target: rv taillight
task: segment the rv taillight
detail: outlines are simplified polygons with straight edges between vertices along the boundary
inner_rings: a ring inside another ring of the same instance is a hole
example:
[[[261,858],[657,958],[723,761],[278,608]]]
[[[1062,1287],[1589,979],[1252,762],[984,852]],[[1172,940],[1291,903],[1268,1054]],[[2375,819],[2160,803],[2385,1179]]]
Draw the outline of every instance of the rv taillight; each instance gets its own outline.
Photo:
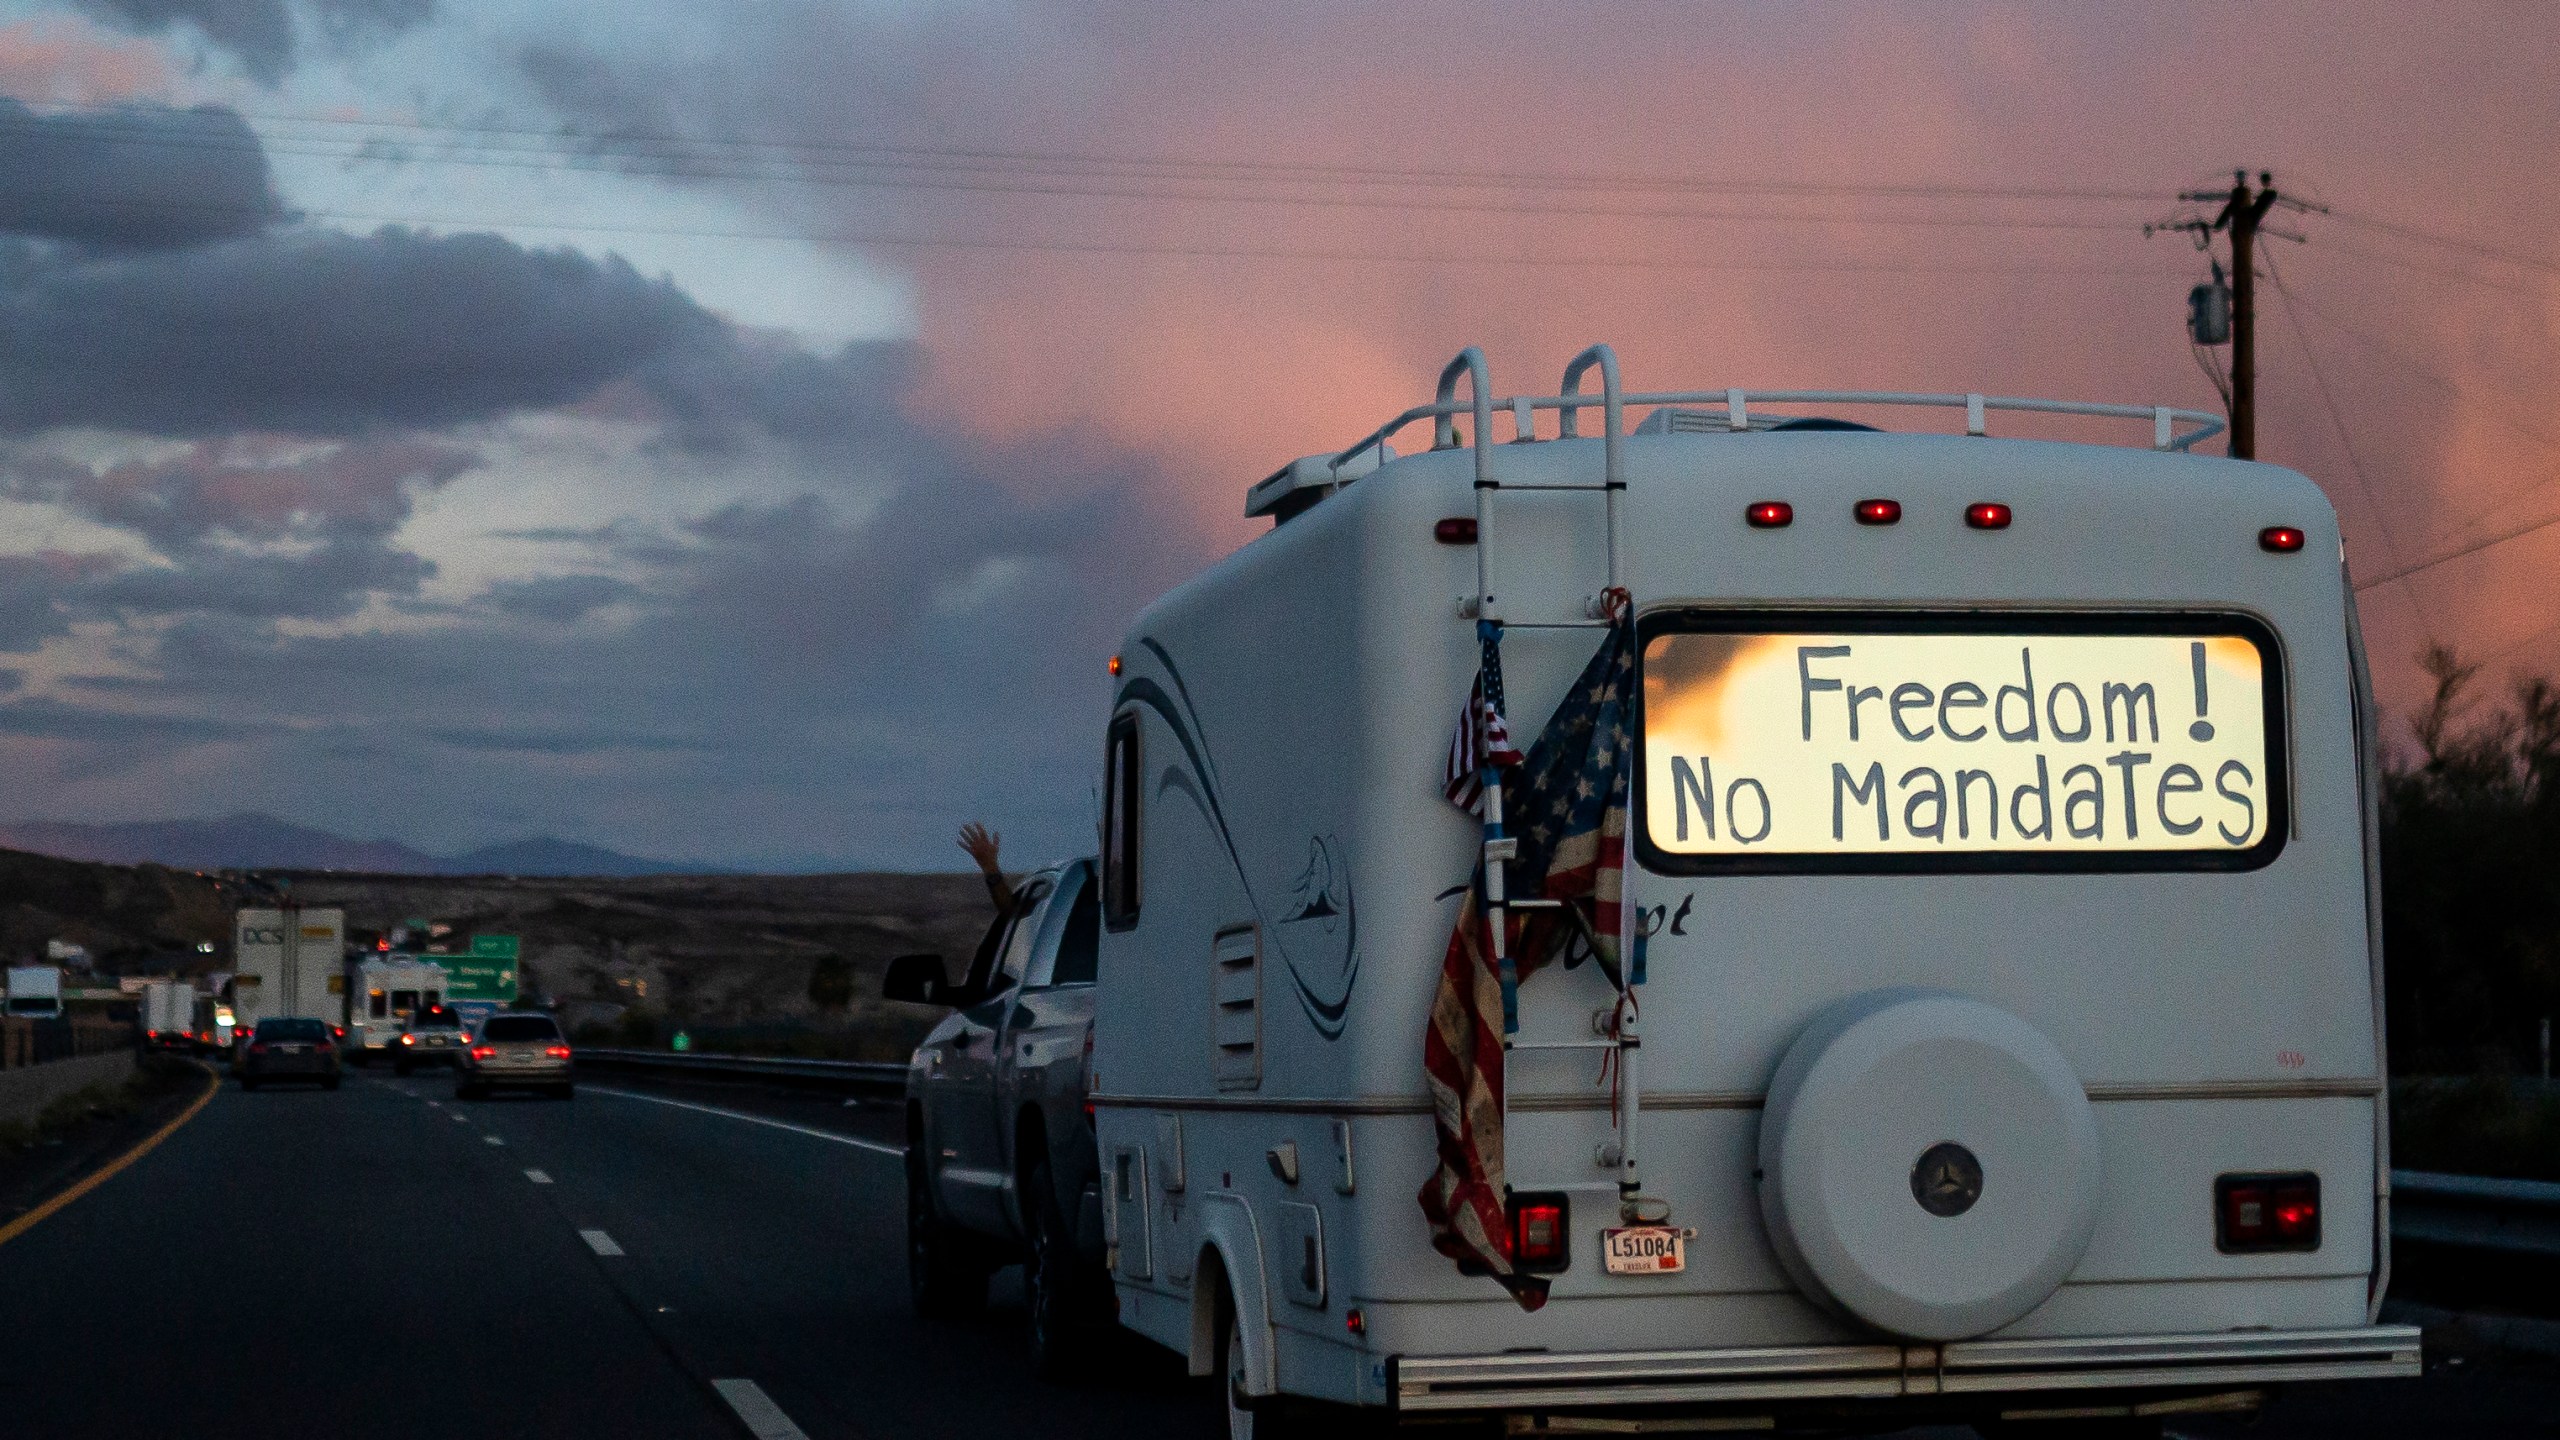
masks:
[[[2262,549],[2275,553],[2292,553],[2302,550],[2306,542],[2305,532],[2298,528],[2287,526],[2271,526],[2262,530],[2258,538]]]
[[[1115,678],[1121,674],[1123,666],[1122,657],[1115,653],[1108,660],[1108,673]]]
[[[2298,1173],[2220,1176],[2215,1185],[2218,1248],[2228,1253],[2317,1250],[2319,1246],[2319,1183],[2316,1174]]]
[[[1512,1257],[1515,1267],[1527,1271],[1559,1271],[1565,1269],[1569,1258],[1568,1198],[1558,1193],[1515,1195],[1512,1199]]]
[[[1854,514],[1858,523],[1869,526],[1882,526],[1896,524],[1903,514],[1900,502],[1891,499],[1873,498],[1857,502],[1854,508]]]
[[[1362,1309],[1354,1307],[1347,1311],[1345,1318],[1346,1328],[1350,1334],[1357,1336],[1365,1335],[1366,1328],[1365,1315]]]
[[[1478,534],[1477,522],[1473,517],[1458,516],[1443,518],[1435,522],[1433,533],[1437,542],[1449,545],[1470,545],[1477,542]]]
[[[1793,517],[1793,508],[1788,502],[1763,500],[1747,506],[1745,517],[1748,524],[1754,528],[1781,528],[1790,524]]]
[[[2010,505],[1997,502],[1978,502],[1968,506],[1965,515],[1966,523],[1972,528],[1986,530],[2006,529],[2013,519]]]

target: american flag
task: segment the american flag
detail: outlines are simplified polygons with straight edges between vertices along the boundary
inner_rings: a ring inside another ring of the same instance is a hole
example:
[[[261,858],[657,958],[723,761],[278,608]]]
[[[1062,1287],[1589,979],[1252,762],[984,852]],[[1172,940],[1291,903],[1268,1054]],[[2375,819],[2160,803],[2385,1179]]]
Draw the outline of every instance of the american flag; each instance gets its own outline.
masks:
[[[1508,871],[1508,891],[1581,904],[1606,958],[1614,964],[1621,922],[1630,771],[1634,647],[1631,608],[1620,599],[1607,638],[1555,712],[1518,772],[1503,787],[1503,819],[1520,852]],[[1486,1270],[1528,1311],[1544,1304],[1548,1282],[1512,1267],[1504,1153],[1503,995],[1480,866],[1463,900],[1444,959],[1426,1038],[1424,1063],[1433,1093],[1438,1166],[1419,1194],[1435,1248],[1461,1263]],[[1555,911],[1533,911],[1508,921],[1516,972],[1522,980],[1567,949],[1578,932]],[[1498,654],[1489,643],[1486,668],[1499,692]]]
[[[1444,777],[1444,793],[1451,803],[1473,814],[1482,815],[1483,771],[1486,766],[1507,767],[1519,765],[1524,759],[1511,740],[1502,712],[1504,704],[1499,653],[1499,626],[1480,621],[1479,636],[1482,649],[1480,668],[1452,734]]]

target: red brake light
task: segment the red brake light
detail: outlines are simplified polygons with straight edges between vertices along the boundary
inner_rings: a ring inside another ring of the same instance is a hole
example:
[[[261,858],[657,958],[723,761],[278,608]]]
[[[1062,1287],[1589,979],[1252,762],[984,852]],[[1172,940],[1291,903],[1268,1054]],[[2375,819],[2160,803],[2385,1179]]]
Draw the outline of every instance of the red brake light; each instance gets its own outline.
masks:
[[[1748,524],[1754,528],[1781,528],[1790,524],[1793,517],[1792,505],[1788,502],[1766,500],[1753,503],[1746,508],[1745,517]]]
[[[1969,506],[1965,513],[1966,523],[1972,528],[1987,530],[2006,529],[2012,521],[2012,510],[2007,504],[1996,502],[1978,502]]]
[[[1570,1256],[1567,1198],[1560,1194],[1538,1195],[1514,1195],[1512,1202],[1512,1256],[1514,1265],[1523,1270],[1564,1270]]]
[[[1897,500],[1875,498],[1858,501],[1854,509],[1855,518],[1861,525],[1876,526],[1897,524],[1902,515],[1902,506]]]
[[[1346,1328],[1350,1334],[1357,1336],[1365,1334],[1366,1326],[1364,1310],[1354,1306],[1348,1310],[1345,1317]]]
[[[2306,1173],[2262,1175],[2223,1175],[2216,1180],[2218,1247],[2226,1252],[2303,1251],[2319,1249],[2319,1188],[2317,1175]]]
[[[2302,550],[2306,542],[2305,532],[2298,528],[2287,526],[2271,526],[2262,530],[2258,538],[2262,549],[2275,553],[2292,553]]]
[[[1450,545],[1469,545],[1477,542],[1478,534],[1477,521],[1472,517],[1459,516],[1442,518],[1434,524],[1434,538],[1439,543]]]
[[[571,1048],[563,1043],[548,1046],[545,1053],[548,1058],[565,1060],[571,1058]]]
[[[494,1058],[496,1053],[494,1047],[486,1045],[474,1045],[469,1052],[470,1056],[476,1060],[488,1060]]]

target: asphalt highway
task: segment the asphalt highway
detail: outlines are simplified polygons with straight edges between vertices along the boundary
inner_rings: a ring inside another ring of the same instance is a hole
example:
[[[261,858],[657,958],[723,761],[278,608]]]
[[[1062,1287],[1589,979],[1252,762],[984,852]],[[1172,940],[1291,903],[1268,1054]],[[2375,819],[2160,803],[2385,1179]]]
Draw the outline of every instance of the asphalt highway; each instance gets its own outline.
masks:
[[[916,1321],[904,1300],[900,1171],[891,1109],[718,1086],[655,1086],[591,1075],[574,1102],[512,1097],[460,1104],[445,1077],[351,1073],[343,1090],[224,1091],[202,1114],[123,1172],[0,1249],[0,1437],[723,1437],[1208,1437],[1223,1426],[1213,1394],[1164,1352],[1125,1336],[1077,1387],[1049,1388],[1028,1377],[1012,1274],[1000,1277],[990,1314],[964,1324]],[[2202,1436],[2560,1436],[2560,1367],[2447,1355],[2422,1380],[2294,1391],[2255,1427],[2191,1424],[2180,1433]]]
[[[988,1317],[956,1325],[918,1322],[906,1307],[900,1162],[879,1115],[830,1106],[768,1124],[584,1085],[574,1102],[512,1096],[460,1104],[443,1076],[351,1072],[342,1091],[225,1089],[209,1108],[140,1161],[0,1251],[0,1436],[32,1437],[783,1437],[1204,1435],[1223,1426],[1212,1396],[1163,1353],[1134,1341],[1086,1387],[1058,1391],[1029,1380],[1021,1351],[1018,1300],[1001,1282]]]

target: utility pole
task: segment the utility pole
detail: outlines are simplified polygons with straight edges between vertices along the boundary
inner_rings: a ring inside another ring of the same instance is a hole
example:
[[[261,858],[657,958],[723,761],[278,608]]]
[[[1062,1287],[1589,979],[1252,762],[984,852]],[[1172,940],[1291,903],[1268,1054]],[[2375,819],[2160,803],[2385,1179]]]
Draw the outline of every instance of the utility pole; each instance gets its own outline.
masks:
[[[2232,247],[2231,298],[2228,339],[2233,348],[2229,393],[2229,454],[2238,459],[2256,458],[2255,274],[2253,253],[2264,217],[2281,199],[2268,171],[2259,172],[2254,187],[2246,171],[2239,170],[2229,191],[2187,191],[2178,197],[2187,204],[2220,204],[2220,210],[2210,218],[2197,217],[2145,226],[2145,232],[2178,231],[2194,235],[2199,249],[2209,248],[2212,234],[2228,232]],[[2198,345],[2221,344],[2221,338],[2196,333],[2193,337]],[[2314,208],[2287,200],[2294,208]]]

